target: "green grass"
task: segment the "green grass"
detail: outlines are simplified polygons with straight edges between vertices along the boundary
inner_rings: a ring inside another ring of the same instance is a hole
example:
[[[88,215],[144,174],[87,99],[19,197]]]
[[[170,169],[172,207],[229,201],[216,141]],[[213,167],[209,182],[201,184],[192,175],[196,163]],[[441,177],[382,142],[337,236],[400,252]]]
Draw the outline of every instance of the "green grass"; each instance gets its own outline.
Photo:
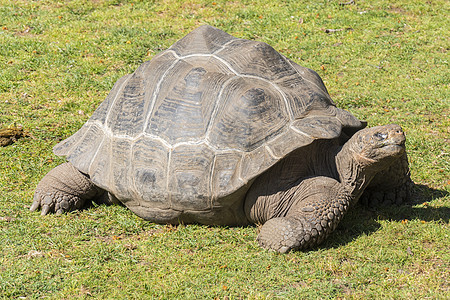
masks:
[[[0,297],[5,298],[70,298],[221,299],[312,299],[316,298],[367,299],[442,299],[449,298],[450,256],[449,227],[450,205],[450,116],[448,57],[449,1],[357,1],[352,5],[339,5],[340,1],[154,1],[97,0],[93,1],[0,1],[0,128],[18,124],[29,134],[12,145],[0,149]],[[143,221],[124,208],[99,206],[61,216],[42,216],[28,211],[36,184],[49,170],[64,160],[52,155],[52,147],[59,141],[75,132],[87,119],[106,96],[116,80],[152,57],[201,24],[211,24],[239,37],[267,42],[290,59],[319,72],[336,104],[373,125],[397,122],[406,130],[412,177],[415,183],[413,204],[398,207],[354,208],[346,217],[332,236],[318,249],[280,255],[260,249],[255,241],[257,229],[253,227],[232,228],[191,225],[174,227],[158,225]],[[344,29],[327,34],[324,29]]]

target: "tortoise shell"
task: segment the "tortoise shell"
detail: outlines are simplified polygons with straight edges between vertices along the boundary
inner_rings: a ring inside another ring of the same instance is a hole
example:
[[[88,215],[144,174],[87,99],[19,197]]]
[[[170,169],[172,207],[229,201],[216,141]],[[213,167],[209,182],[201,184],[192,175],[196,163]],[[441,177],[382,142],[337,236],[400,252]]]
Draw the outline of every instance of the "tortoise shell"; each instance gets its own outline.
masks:
[[[89,176],[94,183],[113,194],[123,202],[132,201],[140,205],[164,209],[203,211],[211,209],[227,196],[249,184],[252,180],[294,150],[309,144],[318,139],[333,139],[339,137],[343,128],[362,128],[362,123],[349,113],[336,107],[318,74],[289,60],[266,43],[236,38],[216,28],[206,25],[198,28],[149,61],[142,64],[133,74],[125,76],[118,80],[105,100],[78,132],[55,146],[54,153],[65,157],[78,169]]]

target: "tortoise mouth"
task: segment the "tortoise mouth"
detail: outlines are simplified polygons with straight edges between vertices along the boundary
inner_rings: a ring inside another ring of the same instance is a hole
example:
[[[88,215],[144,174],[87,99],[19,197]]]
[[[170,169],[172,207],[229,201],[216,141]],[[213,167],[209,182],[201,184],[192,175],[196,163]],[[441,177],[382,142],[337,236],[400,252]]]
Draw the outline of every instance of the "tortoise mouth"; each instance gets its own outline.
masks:
[[[405,144],[405,140],[404,136],[401,137],[397,136],[394,138],[388,139],[382,142],[379,146],[377,152],[380,151],[379,154],[384,153],[383,156],[387,155],[390,156],[396,156],[402,154],[406,149]]]
[[[401,151],[405,149],[405,148],[404,144],[388,144],[381,147],[381,148],[386,151],[393,152]]]
[[[397,138],[393,139],[388,139],[381,143],[380,148],[387,147],[397,146],[398,147],[405,147],[405,139],[403,138]]]

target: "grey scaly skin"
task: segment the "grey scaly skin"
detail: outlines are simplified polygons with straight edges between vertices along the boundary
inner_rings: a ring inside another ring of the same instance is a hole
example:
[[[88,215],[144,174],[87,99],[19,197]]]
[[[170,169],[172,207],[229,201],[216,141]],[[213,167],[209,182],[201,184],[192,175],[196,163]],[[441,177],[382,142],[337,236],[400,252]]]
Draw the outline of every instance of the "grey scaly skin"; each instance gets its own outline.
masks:
[[[247,216],[252,222],[263,224],[257,240],[261,246],[278,252],[285,253],[293,249],[303,249],[315,246],[324,240],[336,227],[349,207],[357,201],[370,182],[376,175],[384,170],[391,168],[393,164],[399,163],[405,151],[405,136],[399,125],[387,125],[365,129],[358,132],[346,143],[334,151],[325,151],[326,156],[320,157],[315,156],[308,158],[317,160],[307,170],[310,177],[290,184],[286,187],[273,190],[267,184],[268,178],[275,178],[276,185],[282,184],[283,178],[288,178],[290,174],[270,174],[270,172],[263,174],[253,186],[258,193],[254,193],[251,188],[248,194],[245,208]],[[307,155],[307,149],[298,155]],[[334,157],[335,163],[329,163]],[[312,153],[320,153],[313,149]],[[273,170],[279,173],[281,170]],[[266,189],[261,187],[267,185]]]

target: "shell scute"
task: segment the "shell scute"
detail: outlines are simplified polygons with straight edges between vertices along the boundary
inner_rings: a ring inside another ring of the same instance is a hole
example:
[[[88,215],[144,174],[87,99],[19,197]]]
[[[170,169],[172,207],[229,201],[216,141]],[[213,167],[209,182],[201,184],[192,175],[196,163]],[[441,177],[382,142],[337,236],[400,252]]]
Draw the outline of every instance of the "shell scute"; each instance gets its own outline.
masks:
[[[53,147],[53,151],[56,155],[61,156],[67,156],[71,154],[72,150],[76,145],[82,141],[85,134],[88,130],[91,127],[85,123],[80,129],[71,136],[64,140],[59,143]]]
[[[216,154],[214,164],[212,176],[212,182],[211,186],[213,194],[215,199],[220,198],[233,192],[236,186],[240,186],[244,183],[240,177],[240,165],[242,158],[242,153],[237,151],[231,151],[229,152]]]
[[[342,124],[335,118],[331,118],[327,116],[315,116],[313,117],[307,118],[295,121],[292,125],[292,128],[306,135],[310,136],[315,139],[332,139],[337,137],[341,135]]]
[[[103,139],[103,132],[98,126],[94,125],[89,125],[83,136],[83,137],[78,139],[78,144],[74,145],[67,157],[67,159],[73,163],[82,173],[88,174],[90,165],[94,158],[101,143]]]
[[[300,147],[307,145],[313,142],[314,138],[310,136],[297,132],[293,129],[289,129],[284,133],[279,135],[269,142],[267,145],[271,150],[274,156],[281,158],[287,154],[285,153],[289,153]]]
[[[129,139],[117,138],[113,138],[111,141],[111,148],[110,171],[110,182],[108,186],[112,191],[112,193],[124,203],[129,202],[133,202],[137,200],[133,193],[132,184],[131,170],[130,166],[131,156],[131,149],[132,143]]]
[[[167,183],[167,168],[169,157],[169,152],[166,146],[159,141],[146,137],[141,137],[132,146],[132,177],[134,181],[134,191],[144,202],[148,202],[153,207],[161,209],[167,209],[171,206],[166,200],[166,195],[163,191],[166,189]]]
[[[171,144],[184,141],[194,141],[205,136],[208,124],[218,96],[218,92],[230,75],[217,72],[207,72],[208,67],[201,65],[193,65],[183,60],[178,62],[172,70],[165,76],[169,77],[161,84],[161,91],[156,97],[153,110],[151,114],[146,132],[153,135],[162,137]]]
[[[233,70],[242,75],[252,76],[272,81],[294,74],[295,72],[286,58],[280,54],[268,44],[261,42],[245,40],[240,39],[231,42],[223,49],[217,52],[217,55],[229,63]]]
[[[111,108],[107,122],[107,125],[115,135],[126,135],[132,137],[136,136],[141,133],[142,133],[145,120],[146,103],[148,106],[148,100],[147,103],[144,99],[146,90],[145,87],[145,78],[141,72],[135,72],[132,76],[128,78],[127,83],[123,88],[117,100]]]
[[[204,143],[199,145],[180,145],[173,150],[170,157],[170,162],[168,176],[168,189],[171,194],[171,208],[177,210],[184,210],[188,208],[195,210],[204,210],[211,209],[211,204],[210,197],[211,193],[210,186],[210,179],[214,158],[214,152]]]
[[[110,187],[112,184],[111,180],[112,174],[111,168],[112,152],[112,139],[108,134],[103,134],[104,138],[97,152],[99,154],[92,161],[89,170],[88,174],[90,175],[92,181],[96,183],[100,187],[106,190],[112,191]]]
[[[277,162],[279,158],[275,158],[266,147],[259,147],[254,151],[248,152],[244,154],[241,162],[240,169],[240,176],[245,183],[249,181],[266,170],[271,166]]]
[[[267,139],[276,134],[286,126],[289,122],[289,118],[283,96],[275,89],[261,80],[237,77],[233,80],[225,87],[220,100],[222,102],[214,119],[212,120],[211,129],[208,138],[211,143],[220,148],[229,148],[238,149],[244,151],[251,151],[262,145]]]

